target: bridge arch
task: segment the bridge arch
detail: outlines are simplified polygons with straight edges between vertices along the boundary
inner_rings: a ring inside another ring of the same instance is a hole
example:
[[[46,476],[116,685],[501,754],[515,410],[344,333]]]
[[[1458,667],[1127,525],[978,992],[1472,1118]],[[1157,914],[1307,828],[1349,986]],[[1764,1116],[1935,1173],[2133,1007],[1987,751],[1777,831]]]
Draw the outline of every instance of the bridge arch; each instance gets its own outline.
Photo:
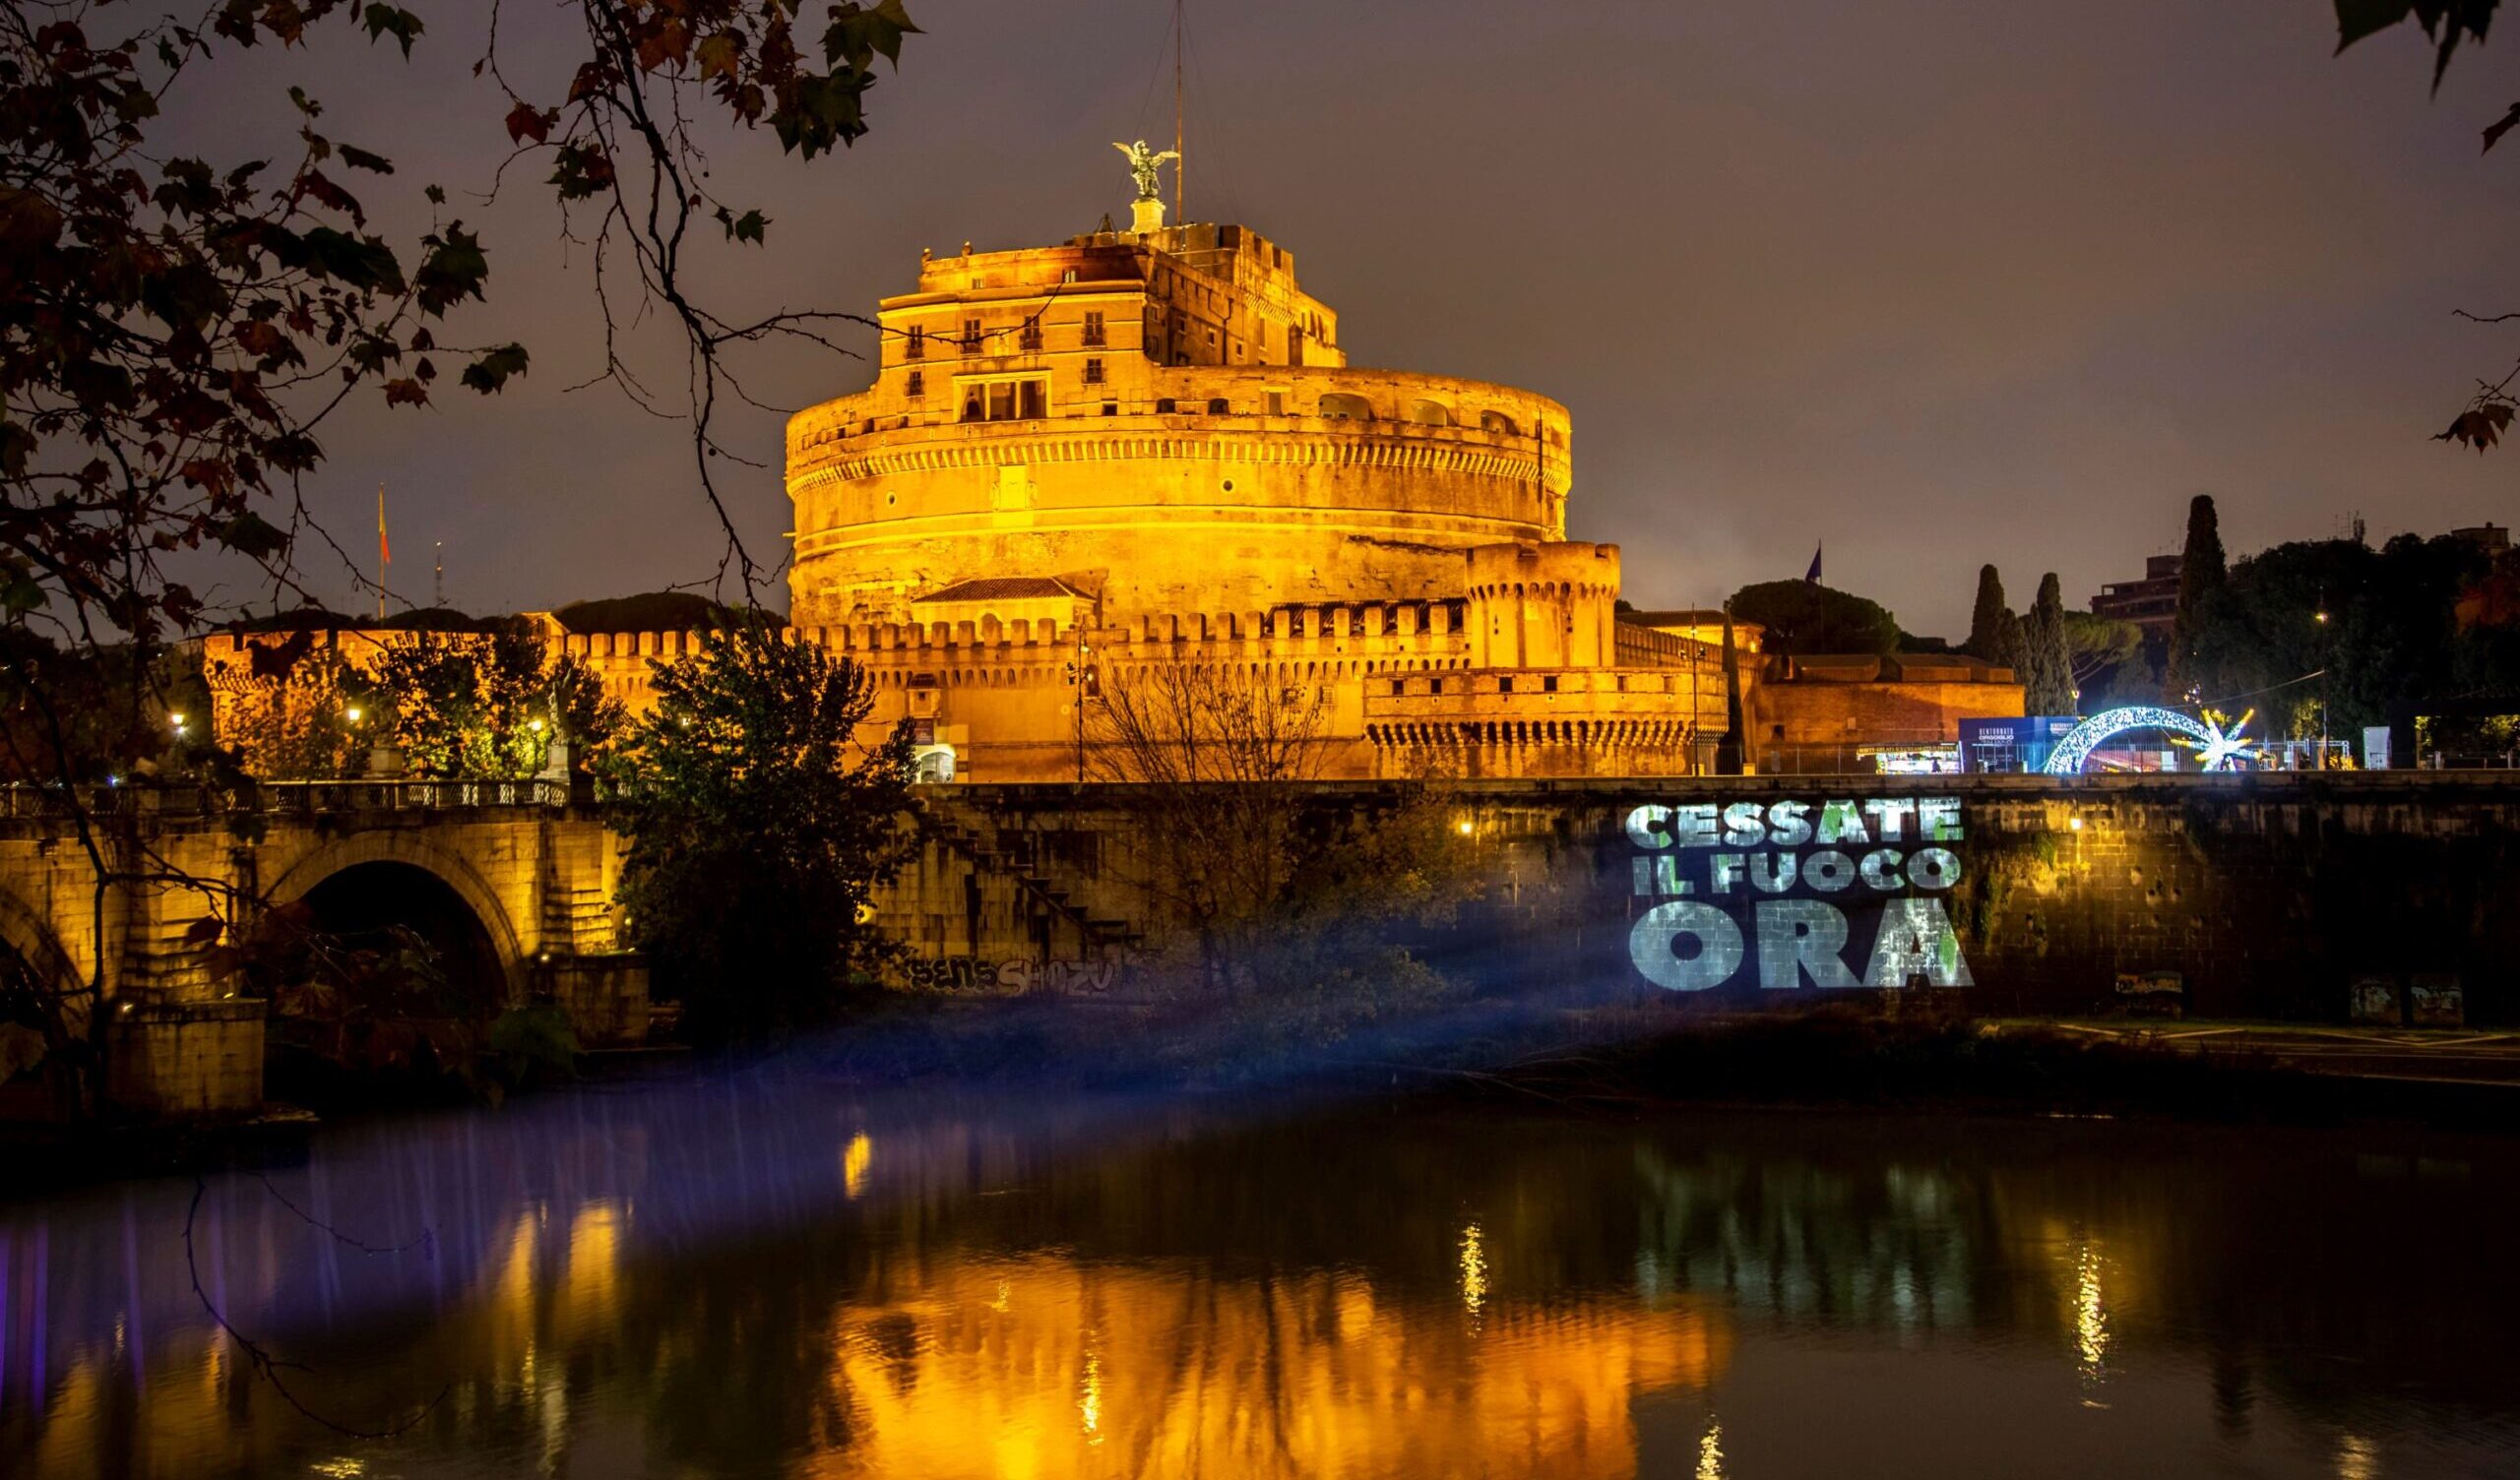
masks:
[[[63,946],[51,920],[21,897],[16,892],[0,885],[0,969],[22,964],[32,977],[31,984],[38,990],[57,994],[82,990],[87,984],[87,974]]]
[[[332,838],[292,864],[270,886],[269,896],[276,901],[310,899],[328,884],[362,875],[382,876],[385,869],[409,869],[428,878],[468,913],[480,932],[497,970],[503,1002],[514,1004],[528,996],[529,953],[512,917],[493,890],[462,855],[426,840],[410,830],[383,829]]]

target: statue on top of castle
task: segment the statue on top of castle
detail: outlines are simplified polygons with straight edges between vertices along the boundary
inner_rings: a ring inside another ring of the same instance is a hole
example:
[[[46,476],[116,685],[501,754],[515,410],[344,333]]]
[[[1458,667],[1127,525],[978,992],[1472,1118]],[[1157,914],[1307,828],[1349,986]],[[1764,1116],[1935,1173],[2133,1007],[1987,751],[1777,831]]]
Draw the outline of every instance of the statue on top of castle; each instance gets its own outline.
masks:
[[[1137,199],[1144,201],[1160,199],[1159,171],[1162,164],[1179,158],[1174,151],[1154,152],[1142,138],[1132,144],[1112,144],[1128,158],[1130,171],[1138,193]]]

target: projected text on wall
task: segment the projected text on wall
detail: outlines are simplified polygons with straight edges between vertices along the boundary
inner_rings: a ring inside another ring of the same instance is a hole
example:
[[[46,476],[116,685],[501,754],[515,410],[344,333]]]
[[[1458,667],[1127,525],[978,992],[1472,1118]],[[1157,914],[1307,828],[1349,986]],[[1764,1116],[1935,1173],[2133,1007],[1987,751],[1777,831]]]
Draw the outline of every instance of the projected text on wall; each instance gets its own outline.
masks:
[[[1755,981],[1759,989],[1958,987],[1974,984],[1941,896],[1960,881],[1961,804],[1951,797],[1884,797],[1810,801],[1647,804],[1628,811],[1623,828],[1634,848],[1631,892],[1643,907],[1630,932],[1630,955],[1638,972],[1666,990],[1693,992]]]

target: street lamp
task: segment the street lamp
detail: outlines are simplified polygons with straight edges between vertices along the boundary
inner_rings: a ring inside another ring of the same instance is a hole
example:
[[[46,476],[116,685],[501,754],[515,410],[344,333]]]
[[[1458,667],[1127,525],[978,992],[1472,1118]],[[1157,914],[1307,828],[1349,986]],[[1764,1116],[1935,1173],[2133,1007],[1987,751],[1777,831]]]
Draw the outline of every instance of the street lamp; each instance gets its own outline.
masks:
[[[2332,665],[2332,642],[2325,637],[2330,615],[2325,607],[2322,593],[2314,618],[2322,633],[2320,712],[2321,718],[2321,736],[2316,770],[2327,770],[2330,732],[2328,670]]]
[[[1074,656],[1066,663],[1066,678],[1074,693],[1077,782],[1081,784],[1086,780],[1085,708],[1097,687],[1090,661],[1093,649],[1084,640],[1084,627],[1078,625],[1072,628],[1075,635]]]

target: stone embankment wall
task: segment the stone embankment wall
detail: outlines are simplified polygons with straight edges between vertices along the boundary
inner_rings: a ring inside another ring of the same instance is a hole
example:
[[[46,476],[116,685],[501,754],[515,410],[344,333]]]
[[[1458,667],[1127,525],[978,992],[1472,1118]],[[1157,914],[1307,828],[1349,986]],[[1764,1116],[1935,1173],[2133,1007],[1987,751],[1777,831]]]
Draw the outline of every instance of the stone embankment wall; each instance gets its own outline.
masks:
[[[2342,1021],[2356,983],[2457,980],[2470,1022],[2520,1022],[2520,775],[2386,772],[2150,777],[1782,777],[1437,783],[1416,788],[1326,783],[1309,789],[1311,805],[1347,810],[1407,799],[1445,810],[1460,849],[1447,863],[1477,877],[1481,895],[1437,948],[1487,985],[1557,990],[1574,1002],[1674,993],[1738,1007],[1813,1002],[1888,971],[1916,990],[1947,990],[1986,1012],[2077,1013],[2112,1009],[2173,980],[2188,1015]],[[884,925],[910,946],[918,984],[957,990],[1112,991],[1161,955],[1173,934],[1144,867],[1123,788],[979,785],[935,794],[938,826],[922,858],[883,896]],[[1674,917],[1706,925],[1705,908],[1727,916],[1707,941],[1671,932]],[[1841,974],[1810,945],[1799,964],[1791,954],[1815,924]]]

